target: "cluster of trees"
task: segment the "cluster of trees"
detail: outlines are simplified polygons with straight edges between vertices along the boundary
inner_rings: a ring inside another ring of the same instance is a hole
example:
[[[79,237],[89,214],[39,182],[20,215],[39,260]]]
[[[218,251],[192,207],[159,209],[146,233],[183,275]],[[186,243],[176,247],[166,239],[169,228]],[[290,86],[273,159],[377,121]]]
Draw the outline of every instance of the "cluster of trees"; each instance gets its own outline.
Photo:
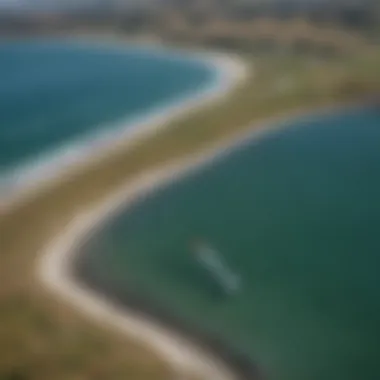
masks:
[[[98,0],[92,8],[77,12],[55,15],[55,19],[59,19],[59,24],[90,26],[103,25],[121,28],[127,32],[136,33],[144,31],[152,31],[159,33],[169,27],[170,20],[166,15],[174,12],[184,20],[188,27],[196,29],[200,26],[216,20],[223,20],[227,22],[248,22],[267,17],[282,20],[290,19],[295,17],[305,19],[316,25],[333,24],[349,29],[366,32],[380,29],[380,0],[358,0],[354,1],[340,0],[156,0],[148,2],[143,2],[144,6],[125,7],[125,4],[131,0]],[[24,16],[6,15],[0,15],[0,31],[21,31],[40,28],[36,23],[36,19]],[[40,24],[46,23],[44,19],[39,18]],[[51,29],[55,25],[49,25]]]
[[[195,19],[203,16],[207,18],[220,17],[227,19],[246,21],[264,17],[269,17],[281,19],[287,19],[297,17],[302,17],[318,24],[329,23],[334,23],[349,28],[364,30],[378,26],[380,22],[380,1],[376,0],[358,0],[354,1],[342,0],[229,0],[191,1],[185,0],[167,0],[163,2],[168,6],[177,9]],[[206,5],[201,6],[200,3],[206,3]]]

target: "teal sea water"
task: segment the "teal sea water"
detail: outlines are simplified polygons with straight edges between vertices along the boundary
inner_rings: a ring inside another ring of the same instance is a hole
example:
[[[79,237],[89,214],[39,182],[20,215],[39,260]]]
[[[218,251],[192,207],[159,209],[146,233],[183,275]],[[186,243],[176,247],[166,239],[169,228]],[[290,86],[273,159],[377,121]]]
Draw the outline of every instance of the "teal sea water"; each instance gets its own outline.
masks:
[[[0,174],[17,167],[28,165],[41,156],[52,155],[58,149],[67,148],[66,153],[70,155],[70,147],[80,139],[85,140],[99,131],[111,134],[131,121],[140,120],[163,107],[191,96],[213,83],[216,77],[215,69],[200,61],[185,58],[171,51],[162,51],[134,46],[112,46],[81,43],[65,40],[36,39],[25,41],[0,42]]]
[[[374,380],[379,378],[380,336],[380,110],[360,107],[343,112],[289,121],[289,126],[252,142],[176,182],[152,192],[113,219],[89,240],[82,251],[82,265],[91,275],[88,280],[100,288],[106,284],[125,292],[129,290],[153,299],[182,322],[198,330],[211,333],[249,356],[268,380]],[[243,289],[236,297],[224,298],[213,282],[196,263],[191,255],[191,242],[194,236],[204,238],[212,243],[243,278]]]

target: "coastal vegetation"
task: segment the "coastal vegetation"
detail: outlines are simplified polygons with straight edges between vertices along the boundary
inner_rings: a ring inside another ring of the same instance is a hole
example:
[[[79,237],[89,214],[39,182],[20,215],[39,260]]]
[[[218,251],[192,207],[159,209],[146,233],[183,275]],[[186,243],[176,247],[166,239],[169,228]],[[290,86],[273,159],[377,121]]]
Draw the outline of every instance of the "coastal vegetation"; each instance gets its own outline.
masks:
[[[380,54],[370,49],[363,49],[360,54],[342,58],[319,58],[301,55],[280,53],[241,57],[252,67],[251,74],[239,88],[219,105],[207,108],[175,122],[158,135],[146,139],[131,149],[119,149],[101,162],[79,171],[56,184],[39,192],[28,200],[0,216],[1,245],[0,268],[1,285],[0,289],[1,309],[0,338],[0,378],[5,380],[18,379],[89,379],[106,378],[111,379],[132,378],[137,380],[154,379],[168,379],[170,371],[154,354],[135,342],[131,342],[102,328],[91,326],[73,310],[47,295],[35,281],[33,270],[37,256],[49,237],[59,233],[78,211],[91,207],[127,181],[132,181],[142,171],[205,149],[210,143],[230,138],[246,130],[263,127],[259,121],[274,116],[286,116],[291,112],[352,101],[367,101],[369,95],[378,93],[380,86]]]
[[[4,36],[49,33],[84,32],[88,34],[103,32],[120,37],[143,36],[181,46],[197,46],[204,49],[215,48],[236,52],[251,68],[250,74],[243,84],[218,105],[206,108],[174,122],[159,134],[145,139],[130,149],[118,149],[102,161],[79,170],[51,186],[41,190],[29,199],[0,214],[0,380],[79,379],[113,379],[156,380],[172,378],[171,369],[147,348],[103,327],[92,325],[68,306],[46,293],[34,278],[35,261],[48,238],[59,233],[79,211],[92,207],[128,181],[133,181],[142,171],[162,165],[172,160],[206,150],[211,143],[227,140],[245,131],[263,128],[264,120],[325,106],[355,102],[380,102],[380,51],[372,41],[376,33],[378,12],[365,12],[359,17],[346,15],[344,27],[339,27],[321,11],[310,14],[306,19],[278,9],[276,15],[263,10],[250,8],[230,10],[227,5],[215,16],[211,10],[187,8],[178,1],[173,7],[155,14],[146,10],[105,18],[97,13],[73,16],[49,15],[14,17],[7,16],[0,20],[0,28]]]
[[[79,2],[75,8],[50,8],[20,12],[0,12],[0,36],[45,34],[75,32],[112,32],[129,36],[144,35],[150,38],[186,43],[254,52],[261,46],[269,41],[272,47],[279,46],[286,49],[306,44],[313,45],[332,50],[352,49],[364,40],[379,41],[380,9],[378,2],[373,0],[364,0],[360,2],[351,2],[336,0],[329,2],[296,2],[292,0],[277,0],[259,1],[247,0],[235,1],[227,0],[191,1],[171,0],[131,2],[127,0],[118,2],[103,0],[90,3],[86,7]]]

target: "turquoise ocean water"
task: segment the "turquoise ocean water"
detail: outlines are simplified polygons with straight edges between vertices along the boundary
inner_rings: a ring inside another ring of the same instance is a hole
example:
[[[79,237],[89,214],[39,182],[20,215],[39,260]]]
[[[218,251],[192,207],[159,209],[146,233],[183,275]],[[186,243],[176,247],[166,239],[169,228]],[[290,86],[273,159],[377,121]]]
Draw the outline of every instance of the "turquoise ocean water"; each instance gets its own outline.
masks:
[[[38,159],[52,156],[59,150],[65,150],[68,155],[76,153],[70,151],[70,147],[79,140],[86,141],[87,137],[92,136],[97,132],[112,133],[129,122],[142,119],[157,111],[162,107],[170,105],[201,91],[215,81],[216,77],[215,69],[203,62],[192,59],[187,59],[172,51],[162,51],[134,46],[124,46],[78,43],[68,40],[33,39],[25,41],[0,41],[0,175],[26,165],[31,165]]]
[[[300,119],[289,123],[287,127],[251,143],[179,181],[152,192],[112,220],[87,242],[82,253],[82,270],[92,274],[86,279],[101,289],[106,284],[123,292],[132,291],[154,300],[178,319],[197,330],[213,334],[250,357],[268,380],[374,380],[379,378],[380,336],[380,111],[373,108],[360,107],[339,113]],[[243,277],[243,288],[241,294],[231,298],[223,297],[218,288],[193,260],[190,247],[192,239],[199,236],[210,241]]]

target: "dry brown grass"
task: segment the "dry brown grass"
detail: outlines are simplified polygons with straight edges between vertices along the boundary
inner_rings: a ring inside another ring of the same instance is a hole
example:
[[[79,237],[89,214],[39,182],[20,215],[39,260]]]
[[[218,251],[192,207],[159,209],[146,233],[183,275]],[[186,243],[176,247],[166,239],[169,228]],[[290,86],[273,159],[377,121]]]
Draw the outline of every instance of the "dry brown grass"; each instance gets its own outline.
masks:
[[[256,44],[265,41],[271,41],[279,47],[290,49],[300,42],[307,44],[316,49],[324,49],[328,48],[343,52],[352,52],[364,46],[366,42],[362,36],[329,26],[318,26],[310,23],[303,19],[294,19],[285,21],[267,18],[249,21],[233,21],[215,18],[201,26],[194,26],[188,23],[179,13],[169,18],[165,24],[166,36],[189,41],[199,42],[230,41],[238,47],[243,45],[248,49],[250,45],[253,51]]]
[[[108,379],[158,380],[170,378],[170,370],[153,353],[136,343],[87,323],[85,319],[41,289],[33,275],[35,260],[48,237],[59,233],[80,209],[94,204],[145,169],[156,166],[180,156],[202,149],[211,142],[238,133],[247,128],[252,121],[279,114],[285,114],[292,110],[359,98],[366,92],[380,89],[378,66],[380,59],[379,53],[372,56],[346,62],[324,61],[317,64],[297,57],[265,58],[257,60],[257,77],[248,79],[243,87],[217,107],[203,111],[174,124],[157,136],[149,139],[132,149],[118,151],[103,161],[40,193],[25,203],[0,217],[0,343],[0,379],[40,380],[51,379]],[[278,78],[289,77],[295,84],[288,93],[277,93],[275,88]],[[364,84],[360,89],[346,94],[342,88],[348,79]],[[338,72],[347,73],[334,81]]]

